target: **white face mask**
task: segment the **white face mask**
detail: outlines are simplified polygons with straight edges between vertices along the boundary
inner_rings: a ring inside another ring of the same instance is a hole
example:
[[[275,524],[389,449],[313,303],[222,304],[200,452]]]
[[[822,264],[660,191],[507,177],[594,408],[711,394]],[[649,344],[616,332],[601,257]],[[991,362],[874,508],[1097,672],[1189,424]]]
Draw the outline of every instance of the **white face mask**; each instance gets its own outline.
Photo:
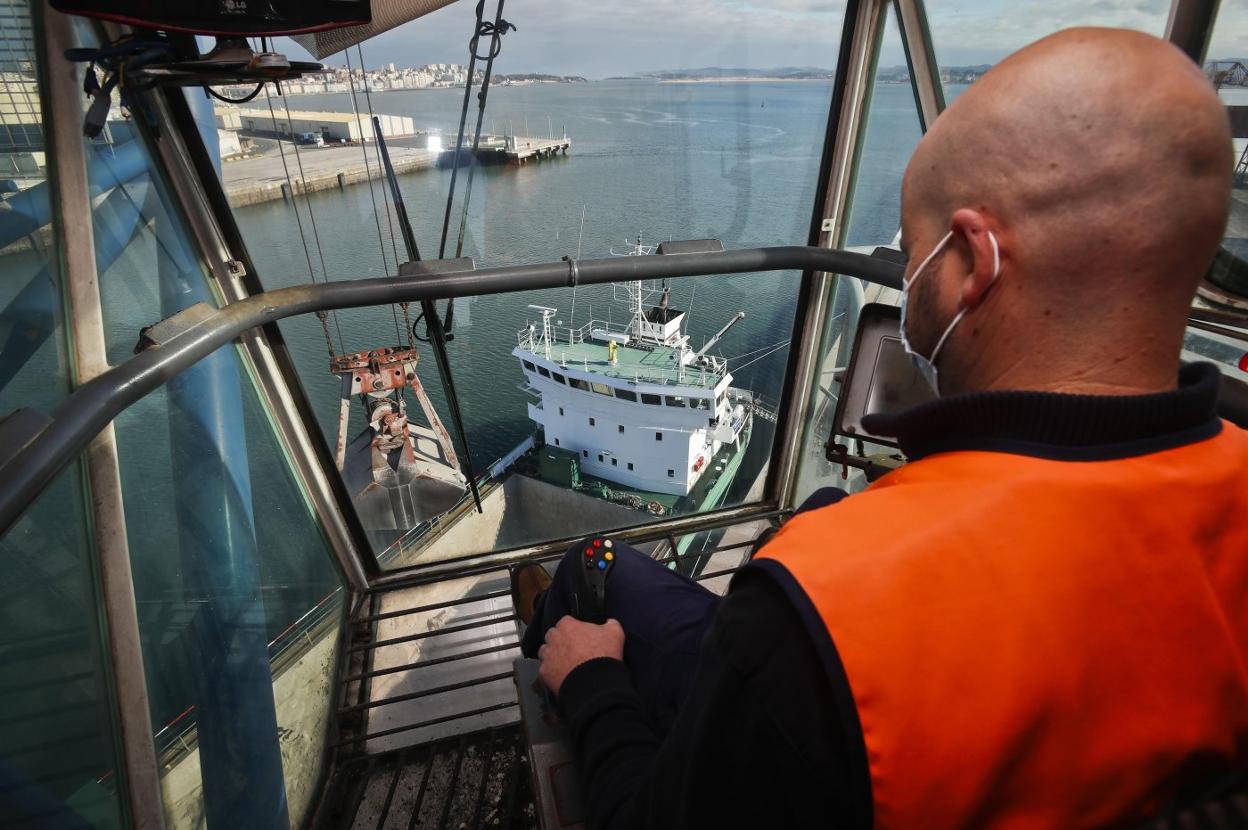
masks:
[[[909,291],[922,275],[929,264],[946,245],[954,234],[951,229],[920,264],[908,282],[903,286],[900,304],[901,315],[900,326],[900,335],[903,348],[934,391],[939,397],[938,370],[935,363],[940,352],[955,327],[959,324],[970,309],[966,307],[961,308],[940,337],[930,356],[925,356],[916,351],[908,339],[906,326]],[[989,285],[994,284],[1000,273],[1000,258],[998,242],[992,232],[988,230],[988,237],[992,245],[994,254],[994,270]]]

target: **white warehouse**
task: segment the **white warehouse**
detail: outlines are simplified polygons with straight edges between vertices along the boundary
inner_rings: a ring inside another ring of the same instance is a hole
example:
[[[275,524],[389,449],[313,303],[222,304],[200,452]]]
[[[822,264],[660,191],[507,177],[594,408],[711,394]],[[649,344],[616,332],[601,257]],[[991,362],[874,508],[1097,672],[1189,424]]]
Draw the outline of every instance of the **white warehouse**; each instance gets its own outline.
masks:
[[[267,107],[261,109],[237,109],[238,129],[253,135],[289,137],[307,133],[319,134],[328,142],[373,140],[373,130],[368,116],[362,114],[358,117],[351,113],[308,111],[291,111],[288,118],[286,110],[275,108],[272,114]],[[377,114],[385,138],[413,136],[417,131],[412,117]],[[232,119],[220,110],[228,108],[218,108],[218,122]]]

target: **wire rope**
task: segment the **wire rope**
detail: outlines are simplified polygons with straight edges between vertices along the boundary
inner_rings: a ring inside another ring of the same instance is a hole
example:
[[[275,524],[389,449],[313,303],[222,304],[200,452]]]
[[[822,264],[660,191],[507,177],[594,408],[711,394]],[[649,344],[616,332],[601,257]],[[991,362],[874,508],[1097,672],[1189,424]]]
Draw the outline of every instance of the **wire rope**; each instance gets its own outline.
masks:
[[[300,211],[294,197],[294,185],[291,178],[277,124],[271,96],[266,96],[275,135],[278,135],[277,142],[287,187],[291,190],[291,201],[295,214],[298,229],[311,281],[316,282],[315,274]],[[321,321],[330,355],[332,360],[335,356],[335,350],[333,342],[328,326],[327,317],[317,314]],[[345,352],[340,333],[339,350]]]
[[[346,57],[353,112],[355,118],[365,165],[370,198],[381,256],[383,273],[389,273],[389,265],[387,261],[385,244],[371,171],[372,167],[367,150],[366,134],[360,117],[357,95],[351,63],[350,50],[343,51]],[[397,345],[402,344],[403,336],[399,331],[398,317],[392,304],[391,309],[398,339]],[[362,51],[360,51],[361,64],[360,68],[363,81],[367,91],[367,78],[363,60]],[[397,273],[399,262],[396,249],[394,254],[395,260],[395,273]],[[372,110],[370,97],[368,104],[371,127]],[[386,207],[387,219],[389,223],[389,211],[387,203]],[[379,161],[379,175],[384,175]],[[393,231],[391,227],[391,239],[393,247]],[[384,194],[381,200],[385,203]]]
[[[311,200],[308,190],[306,177],[302,163],[298,142],[294,140],[292,143],[299,172],[301,187],[305,204],[307,208],[312,229],[314,242],[322,271],[323,279],[329,281],[329,272],[325,260],[322,246]],[[345,339],[342,333],[337,310],[331,313],[338,336],[340,349],[345,353]],[[293,135],[294,120],[291,114],[288,97],[283,94],[283,103],[287,117],[287,122]],[[292,191],[292,200],[297,199]],[[271,108],[271,96],[269,100]],[[298,211],[296,200],[296,212]]]
[[[361,45],[357,43],[356,47],[361,69],[364,89],[371,127],[375,114],[371,100],[371,90],[368,79],[365,61]],[[396,273],[400,262],[389,203],[383,196],[382,201],[385,210],[392,251],[394,257]],[[379,170],[383,170],[380,145],[375,142],[376,159]]]
[[[781,350],[789,345],[789,341],[786,341],[767,352],[735,368],[733,371],[739,372],[759,361]]]

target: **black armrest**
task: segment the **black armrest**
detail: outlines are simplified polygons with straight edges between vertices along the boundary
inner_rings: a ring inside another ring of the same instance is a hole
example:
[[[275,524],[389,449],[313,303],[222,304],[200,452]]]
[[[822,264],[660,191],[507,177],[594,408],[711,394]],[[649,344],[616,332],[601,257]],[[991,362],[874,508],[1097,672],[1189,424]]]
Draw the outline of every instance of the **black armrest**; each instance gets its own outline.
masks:
[[[1248,428],[1248,383],[1224,374],[1221,380],[1217,404],[1217,411],[1218,415],[1242,428]]]

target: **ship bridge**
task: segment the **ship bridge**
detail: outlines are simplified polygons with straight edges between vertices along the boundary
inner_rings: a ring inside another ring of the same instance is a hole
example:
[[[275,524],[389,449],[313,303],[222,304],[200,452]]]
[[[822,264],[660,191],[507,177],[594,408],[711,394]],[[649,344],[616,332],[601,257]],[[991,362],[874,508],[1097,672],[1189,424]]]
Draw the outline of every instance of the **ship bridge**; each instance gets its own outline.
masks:
[[[785,66],[834,65],[828,70],[750,70],[746,78],[691,73],[557,86],[507,101],[527,131],[524,100],[566,94],[590,151],[538,176],[531,167],[481,173],[471,200],[475,167],[394,177],[381,130],[357,147],[361,165],[387,174],[310,195],[303,167],[319,150],[279,140],[251,148],[284,168],[286,199],[232,210],[222,186],[220,144],[204,84],[253,85],[255,96],[320,65],[278,55],[199,56],[195,37],[161,37],[157,29],[203,30],[179,4],[56,2],[126,19],[69,16],[43,0],[0,0],[0,604],[0,827],[271,828],[574,827],[583,821],[574,758],[521,672],[507,567],[525,559],[553,563],[577,538],[606,531],[720,593],[763,534],[784,524],[811,493],[831,483],[855,493],[905,461],[898,448],[861,431],[861,417],[915,392],[870,381],[898,360],[896,314],[904,267],[894,250],[901,174],[914,144],[978,67],[958,65],[970,45],[998,58],[1057,24],[1045,2],[1014,3],[1004,24],[999,3],[925,4],[920,0],[793,0],[764,26],[743,11],[675,33],[718,54],[783,54]],[[637,310],[662,336],[592,321],[572,330],[511,332],[529,304],[566,308],[577,288],[660,279],[749,313],[730,370],[757,386],[728,401],[729,365],[669,340],[678,311]],[[370,426],[398,454],[424,439],[440,461],[457,460],[466,492],[430,517],[418,510],[384,539],[368,528],[337,463],[337,426],[363,399]],[[576,423],[603,452],[580,457],[606,473],[636,462],[607,436],[628,438],[661,475],[698,472],[699,509],[682,514],[601,482],[596,497],[541,477],[529,407],[560,418],[554,398],[535,404],[531,385],[558,387],[589,402]],[[1222,371],[1222,416],[1248,424],[1248,183],[1238,180],[1226,244],[1189,314],[1183,359],[1210,361]],[[365,138],[372,94],[403,68],[366,65],[358,40],[381,32],[401,14],[379,1],[336,3],[332,21],[312,18],[326,3],[272,4],[242,37],[296,32],[314,59],[339,54],[346,93],[298,109],[335,108],[358,115]],[[466,67],[454,159],[494,132],[486,110],[491,75],[535,25],[573,25],[554,0],[507,4],[455,5],[439,13],[439,33],[461,25]],[[1059,24],[1132,25],[1165,37],[1198,62],[1240,59],[1248,10],[1237,4],[1175,0],[1167,4],[1066,4]],[[653,219],[680,236],[712,235],[645,256],[585,257],[570,244],[586,205],[623,230]],[[1208,784],[1209,799],[1174,807],[1149,827],[1245,827],[1243,788]],[[714,442],[763,409],[736,469],[668,436],[704,430]],[[656,31],[648,6],[617,5],[594,42],[626,48]],[[375,397],[417,395],[416,373],[444,430],[410,430]],[[336,377],[325,357],[408,347],[422,355]],[[287,105],[277,92],[264,98],[274,136]],[[165,17],[139,32],[128,25],[158,11]],[[581,32],[548,33],[581,44]]]
[[[538,327],[530,326],[520,330],[517,336],[518,348],[526,354],[552,362],[562,369],[592,373],[637,384],[687,386],[699,389],[714,389],[729,377],[727,364],[721,357],[707,356],[690,366],[682,362],[681,352],[670,349],[657,349],[632,335],[628,329],[603,321],[593,320],[578,328],[550,327],[548,338]]]

